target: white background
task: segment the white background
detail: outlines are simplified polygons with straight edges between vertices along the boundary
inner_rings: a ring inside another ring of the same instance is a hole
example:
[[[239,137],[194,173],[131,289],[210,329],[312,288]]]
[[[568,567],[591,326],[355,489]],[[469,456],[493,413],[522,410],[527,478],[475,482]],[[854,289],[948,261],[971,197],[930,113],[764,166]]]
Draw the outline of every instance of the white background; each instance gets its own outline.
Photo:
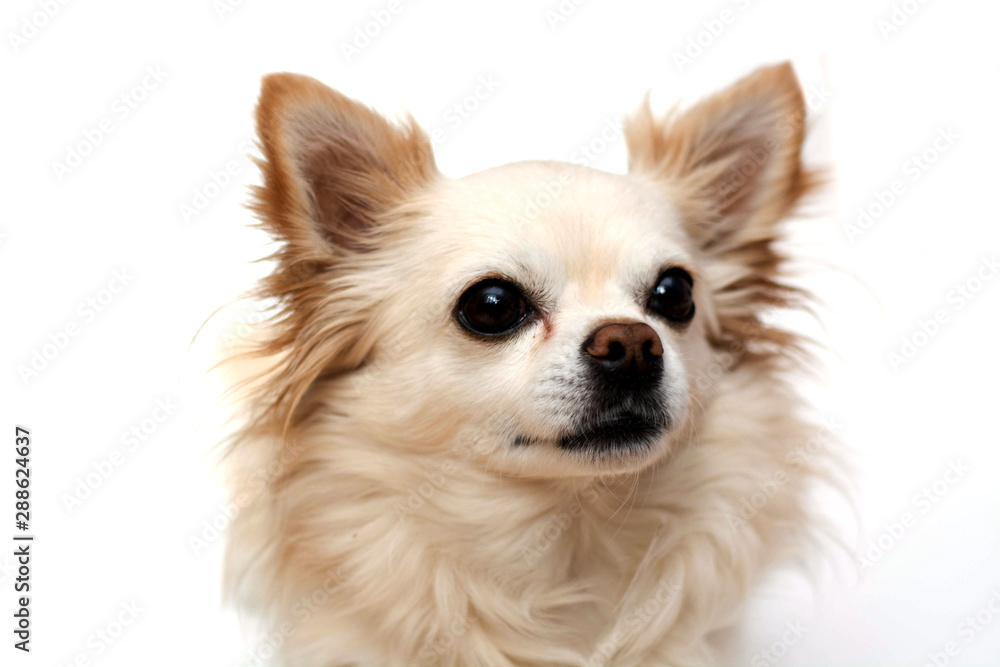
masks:
[[[792,58],[814,108],[808,158],[831,168],[835,182],[795,227],[808,285],[822,298],[820,342],[836,351],[810,391],[853,452],[858,523],[839,510],[845,542],[862,558],[880,538],[885,550],[860,576],[852,557],[818,576],[814,591],[800,579],[780,576],[758,591],[735,664],[775,664],[760,652],[774,646],[782,665],[923,665],[954,640],[958,654],[937,664],[1000,665],[1000,620],[987,606],[1000,591],[1000,514],[997,339],[1000,278],[975,282],[983,262],[1000,251],[997,201],[999,6],[990,2],[900,2],[892,30],[893,2],[759,0],[671,3],[591,1],[580,4],[547,2],[471,3],[407,0],[369,43],[348,58],[343,49],[387,3],[245,2],[71,2],[42,13],[45,2],[7,0],[0,20],[3,133],[0,215],[0,277],[3,319],[2,489],[12,489],[14,424],[30,427],[33,435],[33,651],[29,657],[12,650],[12,547],[0,547],[3,665],[246,665],[247,643],[234,614],[222,609],[219,580],[221,538],[196,551],[190,542],[221,516],[222,501],[211,466],[213,384],[203,378],[207,358],[251,314],[231,309],[213,320],[192,346],[192,335],[216,308],[233,300],[265,268],[247,263],[268,250],[243,206],[256,174],[244,154],[261,74],[284,70],[307,73],[390,114],[408,109],[425,128],[445,130],[436,152],[441,170],[453,176],[519,159],[566,159],[598,137],[606,123],[632,110],[650,88],[656,109],[724,85],[761,64]],[[940,309],[947,319],[904,364],[889,360]],[[111,131],[67,174],[55,167],[106,119]],[[480,77],[493,77],[497,88],[456,125],[446,113],[475,93]],[[875,208],[896,179],[902,191],[861,233],[850,233],[860,208]],[[926,507],[914,497],[942,478],[953,462],[969,468]],[[110,646],[96,638],[133,602],[142,611]],[[624,171],[625,149],[620,139],[602,148],[595,167]],[[66,502],[96,469],[112,470],[86,498],[69,509]],[[12,491],[2,495],[3,544],[14,531]],[[64,342],[33,376],[23,371],[51,340]],[[159,399],[179,406],[161,424],[150,421]],[[122,439],[132,427],[149,431],[133,450]],[[984,609],[985,626],[969,635],[965,619]],[[116,270],[130,277],[119,293],[105,292]],[[933,148],[936,135],[949,129],[956,137],[943,152]],[[883,535],[908,512],[914,519],[896,538]],[[229,184],[213,188],[213,176],[228,166],[236,173]],[[800,623],[806,631],[783,646],[786,623]],[[934,163],[914,172],[912,158],[927,150]],[[958,285],[980,289],[959,307]],[[86,300],[105,299],[98,314]],[[75,323],[77,336],[59,335]]]

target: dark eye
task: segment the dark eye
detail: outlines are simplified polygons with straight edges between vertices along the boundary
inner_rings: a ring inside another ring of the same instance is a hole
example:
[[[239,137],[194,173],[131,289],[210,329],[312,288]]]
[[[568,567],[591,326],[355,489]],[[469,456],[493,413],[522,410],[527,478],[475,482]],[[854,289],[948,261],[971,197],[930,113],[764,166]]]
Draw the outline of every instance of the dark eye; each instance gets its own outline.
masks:
[[[504,334],[514,329],[526,319],[531,309],[519,289],[510,283],[497,279],[488,279],[472,286],[463,293],[458,302],[457,317],[460,323],[469,330],[478,334],[492,336]]]
[[[692,294],[693,279],[687,271],[676,267],[667,270],[661,275],[650,296],[648,304],[649,309],[669,320],[678,323],[685,323],[691,320],[695,311],[695,307]]]

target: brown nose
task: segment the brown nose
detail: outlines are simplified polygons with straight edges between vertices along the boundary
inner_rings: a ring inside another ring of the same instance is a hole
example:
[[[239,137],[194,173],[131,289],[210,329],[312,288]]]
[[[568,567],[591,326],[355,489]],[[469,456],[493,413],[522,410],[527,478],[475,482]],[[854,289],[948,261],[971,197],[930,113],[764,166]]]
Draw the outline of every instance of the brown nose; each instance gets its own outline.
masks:
[[[617,322],[603,325],[594,331],[584,343],[584,350],[607,371],[627,380],[636,380],[645,379],[662,367],[661,359],[663,352],[662,343],[655,331],[649,325],[639,322]]]

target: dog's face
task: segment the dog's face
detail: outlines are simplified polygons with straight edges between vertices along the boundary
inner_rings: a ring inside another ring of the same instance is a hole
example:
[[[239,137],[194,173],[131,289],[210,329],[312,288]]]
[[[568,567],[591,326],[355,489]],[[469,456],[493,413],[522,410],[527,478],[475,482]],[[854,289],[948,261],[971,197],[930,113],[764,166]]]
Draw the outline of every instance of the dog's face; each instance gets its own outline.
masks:
[[[267,79],[257,117],[266,160],[257,210],[284,245],[266,293],[283,300],[287,383],[298,396],[328,382],[338,411],[362,423],[363,435],[409,450],[463,449],[492,470],[527,476],[591,475],[635,471],[660,458],[692,427],[707,384],[719,368],[718,348],[762,336],[757,311],[785,297],[773,276],[779,260],[771,248],[775,225],[809,185],[798,159],[802,138],[802,100],[791,70],[786,66],[763,70],[686,113],[656,124],[645,110],[626,126],[632,165],[629,175],[615,175],[561,162],[516,163],[452,181],[437,174],[426,137],[414,126],[398,127],[310,79],[283,74]]]
[[[560,163],[521,163],[498,168],[456,181],[439,180],[414,206],[408,235],[386,253],[398,294],[387,299],[383,312],[387,327],[375,349],[367,387],[398,405],[420,406],[417,416],[406,411],[397,428],[409,430],[428,416],[457,430],[460,444],[470,446],[493,467],[521,474],[566,474],[633,469],[662,454],[671,436],[684,422],[691,402],[688,376],[708,361],[707,344],[698,302],[704,299],[694,251],[668,198],[644,181]]]

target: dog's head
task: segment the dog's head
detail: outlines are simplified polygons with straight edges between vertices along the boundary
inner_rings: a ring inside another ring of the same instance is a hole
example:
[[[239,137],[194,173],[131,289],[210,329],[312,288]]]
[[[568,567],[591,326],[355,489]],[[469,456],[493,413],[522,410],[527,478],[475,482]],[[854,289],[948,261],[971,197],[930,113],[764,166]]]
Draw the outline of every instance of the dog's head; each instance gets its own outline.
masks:
[[[664,456],[690,429],[715,377],[786,342],[783,334],[760,324],[761,310],[787,304],[793,293],[777,279],[776,226],[813,182],[800,163],[806,107],[790,65],[762,69],[690,109],[656,121],[645,107],[624,126],[631,161],[627,176],[556,162],[515,163],[455,180],[439,175],[427,136],[411,121],[395,124],[312,79],[285,73],[266,77],[257,114],[264,181],[257,193],[257,209],[267,230],[282,244],[261,294],[277,299],[282,310],[266,349],[282,359],[272,382],[272,409],[290,424],[319,412],[344,421],[351,436],[413,451],[460,447],[491,469],[522,475],[562,476],[634,471]]]

